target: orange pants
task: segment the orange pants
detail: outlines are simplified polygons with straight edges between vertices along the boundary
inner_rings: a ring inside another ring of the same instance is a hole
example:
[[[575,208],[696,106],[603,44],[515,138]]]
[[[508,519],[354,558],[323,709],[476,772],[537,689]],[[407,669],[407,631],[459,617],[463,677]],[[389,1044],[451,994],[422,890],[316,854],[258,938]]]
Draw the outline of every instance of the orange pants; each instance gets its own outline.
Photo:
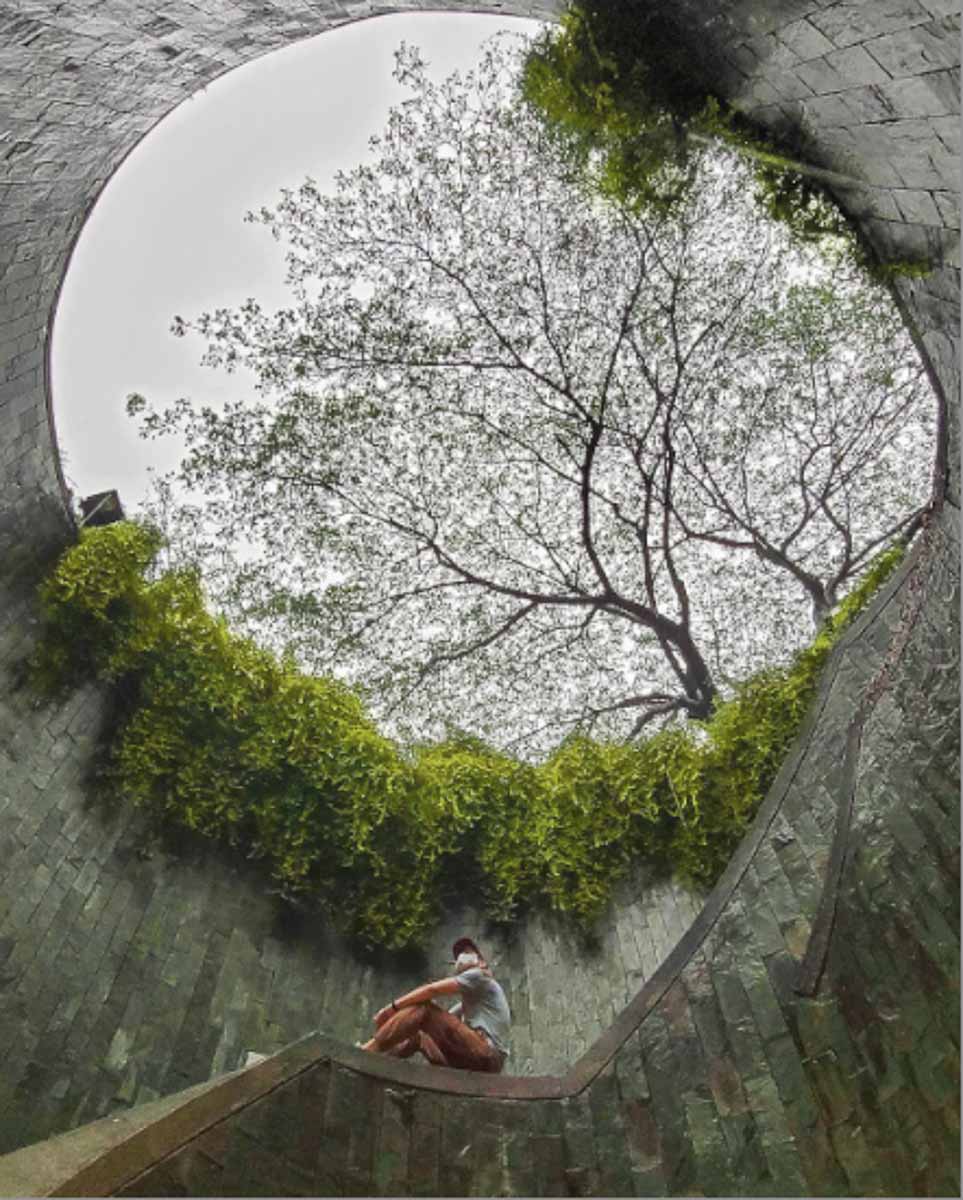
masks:
[[[495,1073],[501,1072],[504,1059],[485,1036],[432,1002],[403,1007],[383,1023],[374,1035],[374,1051],[405,1059],[420,1050],[435,1065]]]

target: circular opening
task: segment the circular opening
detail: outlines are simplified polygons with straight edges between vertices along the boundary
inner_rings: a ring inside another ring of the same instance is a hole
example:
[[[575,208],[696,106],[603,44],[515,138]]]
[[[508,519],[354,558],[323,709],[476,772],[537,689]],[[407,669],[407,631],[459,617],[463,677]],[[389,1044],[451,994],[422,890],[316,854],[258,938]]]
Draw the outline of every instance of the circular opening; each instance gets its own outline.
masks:
[[[395,947],[415,939],[438,893],[476,880],[505,919],[537,891],[556,908],[590,922],[633,855],[650,854],[702,885],[716,877],[748,823],[794,733],[839,622],[834,615],[884,549],[910,531],[927,494],[932,427],[925,381],[896,315],[833,243],[825,254],[798,248],[757,214],[750,166],[729,149],[672,164],[673,195],[643,205],[614,189],[608,158],[560,136],[514,94],[520,62],[492,49],[468,92],[430,82],[413,51],[399,58],[398,78],[408,91],[367,165],[330,184],[293,188],[259,219],[289,242],[293,307],[274,316],[281,292],[222,309],[224,281],[195,248],[205,286],[218,275],[217,294],[199,297],[201,337],[173,343],[223,366],[251,368],[197,389],[210,408],[142,418],[149,430],[185,429],[193,450],[180,498],[162,492],[151,512],[172,535],[167,566],[201,560],[207,589],[236,625],[292,655],[278,664],[212,624],[228,664],[216,686],[266,673],[275,692],[311,706],[311,737],[338,768],[326,781],[352,797],[343,837],[366,864],[352,884],[367,935]],[[319,880],[334,817],[313,790],[316,759],[283,797],[312,836],[284,827],[281,873],[292,890]],[[180,815],[195,827],[276,851],[264,812],[203,799]],[[204,744],[208,798],[246,790],[215,773],[251,750],[225,727],[209,745],[180,727],[185,755]],[[301,743],[281,702],[261,748],[285,782]],[[173,623],[202,598],[187,576],[171,576]],[[212,701],[206,678],[195,693],[200,710],[240,711],[233,697]],[[118,394],[183,391],[127,378]],[[447,876],[421,848],[432,830]],[[178,182],[190,201],[197,183],[182,163]],[[246,246],[273,247],[258,229],[245,230]],[[230,125],[251,130],[234,105]]]

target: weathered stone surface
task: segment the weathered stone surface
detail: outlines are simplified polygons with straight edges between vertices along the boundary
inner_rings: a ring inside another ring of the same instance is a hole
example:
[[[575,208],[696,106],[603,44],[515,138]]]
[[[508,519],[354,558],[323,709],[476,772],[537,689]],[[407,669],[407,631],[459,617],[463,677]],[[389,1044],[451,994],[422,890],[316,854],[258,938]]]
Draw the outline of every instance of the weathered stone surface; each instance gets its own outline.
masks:
[[[957,1194],[959,1001],[958,526],[951,506],[932,528],[926,560],[890,606],[878,605],[837,658],[837,674],[771,825],[705,941],[604,1073],[566,1101],[475,1101],[385,1087],[341,1066],[316,1072],[206,1136],[156,1173],[140,1193],[357,1194]],[[272,1051],[319,1024],[346,1042],[358,1037],[382,999],[440,970],[449,942],[474,915],[451,914],[420,963],[362,959],[297,913],[280,909],[259,875],[200,845],[166,846],[137,814],[90,806],[87,774],[105,712],[102,695],[88,688],[60,705],[36,710],[17,680],[34,632],[33,584],[71,534],[47,411],[45,345],[52,307],[73,239],[110,171],[163,114],[221,71],[343,21],[419,4],[284,0],[149,5],[139,0],[24,1],[0,15],[0,552],[0,938],[0,1152],[182,1088],[240,1064],[249,1050]],[[950,0],[744,0],[677,0],[671,9],[700,45],[697,59],[723,93],[776,132],[797,134],[816,160],[857,180],[839,196],[884,254],[929,259],[930,274],[897,283],[907,317],[946,397],[959,395],[958,5]],[[564,1072],[654,972],[699,911],[700,898],[637,878],[626,882],[590,956],[549,920],[492,943],[517,1016],[513,1073]],[[888,659],[886,685],[864,728],[850,840],[824,972],[812,998],[793,990],[819,908],[835,824],[844,733],[858,702]],[[958,503],[958,421],[950,404],[948,499]],[[499,10],[548,16],[558,6],[514,0]]]
[[[444,1104],[443,1099],[435,1094],[425,1093],[414,1095],[411,1106],[410,1131],[411,1129],[408,1176],[408,1194],[412,1196],[436,1196],[445,1194],[440,1185],[442,1115]]]

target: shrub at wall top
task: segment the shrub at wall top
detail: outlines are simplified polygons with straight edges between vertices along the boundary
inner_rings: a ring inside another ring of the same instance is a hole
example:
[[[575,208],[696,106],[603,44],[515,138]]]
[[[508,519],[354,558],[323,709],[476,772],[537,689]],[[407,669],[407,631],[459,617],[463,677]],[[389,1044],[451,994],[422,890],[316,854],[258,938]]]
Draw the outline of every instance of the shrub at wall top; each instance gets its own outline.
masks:
[[[837,636],[900,559],[902,547],[887,551],[805,651],[788,668],[768,670],[749,681],[709,719],[626,744],[570,737],[538,765],[510,757],[470,737],[405,747],[381,736],[356,695],[336,680],[311,676],[238,635],[205,609],[199,578],[186,571],[148,574],[161,542],[155,531],[136,523],[121,523],[82,532],[40,590],[46,626],[34,662],[34,679],[48,694],[91,677],[112,683],[122,717],[110,736],[108,786],[116,794],[169,820],[263,858],[284,893],[311,895],[338,928],[390,949],[416,944],[436,918],[442,896],[470,885],[480,893],[492,918],[509,920],[524,904],[543,903],[587,926],[600,914],[630,862],[641,860],[707,886],[720,874],[769,786],[805,711],[826,655]]]

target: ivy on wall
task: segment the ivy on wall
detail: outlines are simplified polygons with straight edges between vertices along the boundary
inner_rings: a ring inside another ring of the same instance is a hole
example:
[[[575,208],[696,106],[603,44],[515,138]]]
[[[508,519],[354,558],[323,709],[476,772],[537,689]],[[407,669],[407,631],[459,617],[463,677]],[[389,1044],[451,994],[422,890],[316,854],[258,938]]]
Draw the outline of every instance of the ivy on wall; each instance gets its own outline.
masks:
[[[236,634],[206,609],[199,579],[188,571],[150,572],[162,542],[155,530],[133,522],[83,531],[40,589],[45,625],[33,662],[34,682],[49,696],[91,678],[111,682],[122,714],[111,734],[106,784],[113,794],[264,861],[284,892],[311,896],[338,928],[390,949],[416,944],[435,920],[442,895],[472,885],[495,919],[509,919],[527,904],[544,903],[586,927],[601,913],[630,862],[642,860],[705,887],[720,875],[770,785],[806,710],[827,654],[840,634],[898,562],[903,547],[887,550],[805,650],[790,665],[761,672],[718,706],[712,718],[625,744],[570,737],[538,765],[512,758],[470,737],[404,747],[381,735],[358,697],[336,680],[311,676]]]

